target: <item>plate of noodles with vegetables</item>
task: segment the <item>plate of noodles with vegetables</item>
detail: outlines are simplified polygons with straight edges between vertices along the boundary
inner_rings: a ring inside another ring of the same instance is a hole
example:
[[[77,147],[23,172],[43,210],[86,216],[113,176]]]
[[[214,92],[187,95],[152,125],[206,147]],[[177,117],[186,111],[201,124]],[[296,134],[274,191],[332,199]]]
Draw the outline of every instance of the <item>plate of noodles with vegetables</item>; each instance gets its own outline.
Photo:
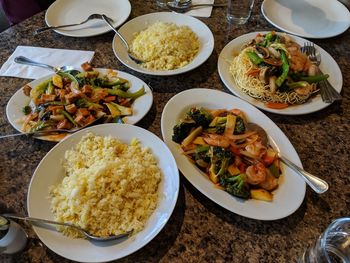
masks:
[[[254,32],[239,37],[233,40],[224,47],[219,56],[218,63],[218,69],[220,77],[226,86],[231,92],[259,108],[273,113],[288,115],[298,115],[310,113],[320,110],[331,104],[323,102],[319,92],[319,82],[327,79],[340,94],[342,87],[342,75],[339,67],[335,60],[323,49],[315,44],[315,48],[319,53],[321,57],[321,64],[318,66],[311,62],[305,54],[301,52],[301,47],[308,41],[302,38],[278,32],[271,31],[269,32]]]
[[[45,135],[45,133],[55,129],[68,130],[73,130],[82,128],[96,122],[113,123],[125,123],[134,124],[143,118],[147,113],[153,102],[153,97],[152,92],[146,83],[132,75],[127,73],[110,69],[99,69],[86,65],[84,70],[74,70],[67,72],[60,72],[43,77],[33,81],[25,85],[12,96],[7,105],[6,111],[8,120],[15,129],[23,133],[31,133],[35,132],[42,135],[35,138],[53,141],[59,141],[67,135],[66,131],[55,134]]]
[[[281,130],[264,114],[252,105],[234,96],[221,91],[206,89],[190,89],[174,96],[165,106],[161,120],[161,128],[164,141],[172,152],[179,168],[183,175],[202,193],[210,199],[231,212],[250,218],[262,220],[276,220],[292,214],[302,203],[305,193],[305,182],[292,170],[280,162],[279,153],[291,160],[299,166],[302,167],[299,157],[291,143]]]

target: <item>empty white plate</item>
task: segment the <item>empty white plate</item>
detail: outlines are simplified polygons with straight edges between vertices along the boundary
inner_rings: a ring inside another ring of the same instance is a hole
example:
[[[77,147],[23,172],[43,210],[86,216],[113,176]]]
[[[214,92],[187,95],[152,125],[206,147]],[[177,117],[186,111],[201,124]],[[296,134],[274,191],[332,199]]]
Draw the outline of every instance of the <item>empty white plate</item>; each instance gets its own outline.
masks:
[[[339,35],[347,30],[350,25],[350,11],[342,4],[336,0],[264,0],[261,9],[262,13],[269,23],[286,32],[303,37],[310,38],[327,38]]]
[[[82,22],[90,15],[95,13],[98,14],[104,14],[113,20],[112,24],[117,27],[126,21],[131,11],[131,6],[129,0],[101,0],[97,1],[93,0],[56,0],[46,11],[45,19],[48,26],[54,26],[78,23]],[[107,32],[111,30],[109,26],[102,20],[93,19],[82,25],[64,28],[55,30],[55,32],[66,36],[77,37],[86,37],[99,35]]]

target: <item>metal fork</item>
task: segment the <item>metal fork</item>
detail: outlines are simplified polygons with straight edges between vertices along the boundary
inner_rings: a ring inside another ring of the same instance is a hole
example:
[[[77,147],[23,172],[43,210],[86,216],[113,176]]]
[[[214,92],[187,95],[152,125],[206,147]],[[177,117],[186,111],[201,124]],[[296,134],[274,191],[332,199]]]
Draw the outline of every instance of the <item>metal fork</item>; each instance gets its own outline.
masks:
[[[45,31],[50,30],[62,28],[74,26],[81,25],[89,21],[89,20],[98,19],[102,20],[102,14],[91,14],[83,21],[79,23],[70,24],[57,26],[52,26],[40,28],[34,31],[36,32],[33,33],[37,34],[41,33]],[[109,21],[113,22],[113,19],[107,17]]]
[[[319,82],[321,96],[323,101],[327,103],[332,103],[337,100],[341,100],[342,98],[341,96],[334,88],[329,82],[328,80],[324,80]],[[306,42],[302,48],[301,47],[301,51],[307,55],[311,62],[312,62],[317,66],[319,66],[321,62],[321,58],[320,54],[316,49],[313,42]],[[319,68],[319,73],[323,74],[321,70]]]

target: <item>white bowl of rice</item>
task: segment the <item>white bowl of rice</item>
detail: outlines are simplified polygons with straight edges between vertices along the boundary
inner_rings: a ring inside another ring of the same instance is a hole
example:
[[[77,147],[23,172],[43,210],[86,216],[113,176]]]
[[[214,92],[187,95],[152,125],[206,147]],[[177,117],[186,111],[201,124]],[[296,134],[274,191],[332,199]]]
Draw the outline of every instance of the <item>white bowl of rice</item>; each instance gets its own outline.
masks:
[[[126,23],[118,30],[128,42],[132,53],[137,57],[147,62],[143,64],[137,64],[129,57],[125,46],[117,35],[115,35],[112,45],[116,57],[126,66],[134,70],[145,74],[162,76],[175,75],[187,72],[199,66],[206,61],[213,51],[214,45],[214,38],[212,33],[208,27],[202,22],[196,18],[181,14],[170,12],[161,12],[157,13],[152,13],[137,17]]]
[[[105,262],[118,259],[133,253],[151,241],[164,227],[171,215],[176,203],[179,190],[179,174],[174,158],[164,142],[151,132],[136,126],[125,124],[101,124],[81,130],[64,139],[49,151],[39,164],[30,182],[27,199],[27,207],[29,216],[39,218],[69,222],[82,226],[98,236],[103,236],[134,230],[133,234],[129,237],[114,241],[105,241],[101,244],[95,243],[81,237],[74,231],[67,229],[61,232],[53,227],[34,226],[34,230],[43,243],[54,252],[68,259],[81,262]]]

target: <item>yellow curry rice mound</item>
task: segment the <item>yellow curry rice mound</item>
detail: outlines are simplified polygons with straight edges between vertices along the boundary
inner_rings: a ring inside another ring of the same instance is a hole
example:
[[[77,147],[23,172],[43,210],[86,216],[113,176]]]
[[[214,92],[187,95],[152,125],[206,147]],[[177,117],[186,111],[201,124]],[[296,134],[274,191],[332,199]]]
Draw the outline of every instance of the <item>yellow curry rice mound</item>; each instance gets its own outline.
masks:
[[[200,47],[200,43],[196,34],[187,26],[178,26],[173,23],[156,22],[143,31],[136,33],[130,48],[132,53],[137,57],[146,62],[141,65],[144,67],[153,70],[171,70],[183,67],[191,62],[197,54]]]
[[[61,222],[70,222],[88,230],[92,234],[98,236],[105,236],[118,234],[133,230],[137,232],[142,230],[147,220],[157,206],[158,196],[158,186],[161,179],[161,172],[156,160],[148,148],[141,148],[137,141],[133,140],[130,145],[122,143],[114,138],[97,136],[88,132],[74,148],[65,153],[64,166],[66,170],[66,175],[60,184],[50,189],[51,209],[55,216],[55,219]],[[61,229],[67,236],[80,237],[80,233],[70,227]]]

